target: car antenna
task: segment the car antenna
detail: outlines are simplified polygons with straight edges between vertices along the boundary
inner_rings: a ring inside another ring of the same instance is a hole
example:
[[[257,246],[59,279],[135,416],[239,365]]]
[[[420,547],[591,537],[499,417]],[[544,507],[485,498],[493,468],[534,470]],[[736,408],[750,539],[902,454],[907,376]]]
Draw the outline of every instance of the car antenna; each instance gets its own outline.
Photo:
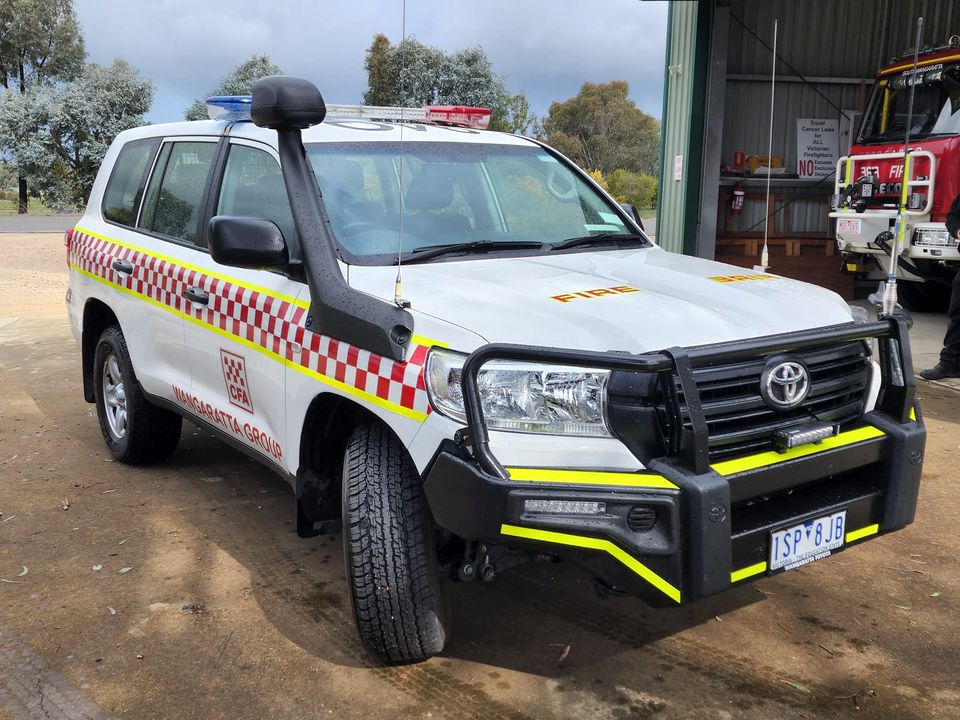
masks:
[[[891,249],[891,255],[888,274],[882,297],[882,310],[884,315],[893,315],[897,305],[897,282],[896,277],[899,257],[903,244],[906,221],[906,210],[909,182],[909,146],[916,85],[918,81],[917,70],[919,49],[921,40],[923,21],[923,17],[917,17],[917,23],[913,62],[909,83],[910,87],[908,98],[907,117],[903,150],[903,177],[895,231],[895,239]]]
[[[406,77],[405,54],[401,53],[400,82],[400,118],[399,129],[400,133],[399,164],[399,216],[397,250],[397,272],[394,291],[394,303],[403,310],[411,307],[410,301],[403,298],[402,257],[403,222],[405,201],[404,196],[404,148],[405,102],[405,83]],[[402,1],[401,36],[401,48],[405,42],[406,0]]]
[[[772,65],[771,84],[770,117],[769,123],[766,188],[766,215],[764,227],[764,241],[760,265],[753,268],[765,273],[769,266],[768,245],[768,232],[770,217],[770,193],[772,162],[772,144],[774,117],[774,105],[777,51],[778,19],[775,19],[773,33]]]

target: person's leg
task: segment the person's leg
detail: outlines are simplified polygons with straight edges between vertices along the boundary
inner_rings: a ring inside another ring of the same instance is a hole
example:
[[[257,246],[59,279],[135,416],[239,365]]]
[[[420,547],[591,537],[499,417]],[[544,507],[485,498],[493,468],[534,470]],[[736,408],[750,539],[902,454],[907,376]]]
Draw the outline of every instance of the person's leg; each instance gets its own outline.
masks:
[[[948,322],[947,329],[944,339],[944,346],[941,352],[941,363],[960,370],[960,272],[957,272],[952,285],[952,292],[948,312]]]
[[[922,371],[919,376],[927,380],[938,380],[951,377],[960,378],[960,272],[953,279],[950,304],[948,310],[948,321],[939,363],[933,368]]]

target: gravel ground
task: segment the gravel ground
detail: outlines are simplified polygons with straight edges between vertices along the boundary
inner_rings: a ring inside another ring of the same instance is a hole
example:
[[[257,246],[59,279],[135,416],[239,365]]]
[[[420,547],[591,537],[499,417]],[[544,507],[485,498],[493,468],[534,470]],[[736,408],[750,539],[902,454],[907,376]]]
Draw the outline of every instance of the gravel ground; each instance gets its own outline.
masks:
[[[180,450],[161,466],[133,469],[109,460],[92,409],[80,395],[79,353],[64,319],[65,266],[60,236],[33,236],[0,247],[0,339],[0,569],[0,718],[416,718],[734,719],[865,718],[880,720],[960,717],[960,580],[956,469],[960,461],[960,396],[947,388],[921,387],[930,436],[918,520],[910,527],[822,561],[680,609],[653,610],[630,598],[601,601],[592,595],[590,579],[572,565],[532,563],[504,573],[494,583],[454,586],[455,635],[445,655],[415,666],[376,668],[358,645],[347,604],[339,535],[300,540],[294,533],[294,500],[283,482],[192,426],[185,424]]]

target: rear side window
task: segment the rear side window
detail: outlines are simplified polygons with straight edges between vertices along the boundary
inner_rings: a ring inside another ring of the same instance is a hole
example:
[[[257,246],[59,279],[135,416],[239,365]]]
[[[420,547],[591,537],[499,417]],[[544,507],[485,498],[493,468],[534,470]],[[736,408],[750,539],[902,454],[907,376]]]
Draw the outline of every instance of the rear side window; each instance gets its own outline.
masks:
[[[115,163],[105,191],[101,210],[105,219],[118,224],[131,227],[135,225],[137,212],[139,208],[149,168],[160,142],[159,138],[130,141],[123,146]]]
[[[217,150],[217,142],[185,141],[163,144],[155,170],[148,185],[139,227],[152,232],[191,243],[195,242],[201,205],[210,169]]]
[[[293,218],[279,164],[274,157],[265,151],[234,143],[230,149],[217,204],[216,214],[262,218],[274,222],[289,243],[293,240],[295,231]]]

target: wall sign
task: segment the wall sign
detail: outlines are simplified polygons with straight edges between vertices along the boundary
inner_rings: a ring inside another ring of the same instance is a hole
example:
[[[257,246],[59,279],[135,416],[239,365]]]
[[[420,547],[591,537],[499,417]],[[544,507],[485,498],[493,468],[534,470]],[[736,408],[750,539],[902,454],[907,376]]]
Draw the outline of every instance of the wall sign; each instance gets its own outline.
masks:
[[[797,171],[800,178],[824,178],[835,172],[838,158],[838,121],[834,119],[797,119]]]

